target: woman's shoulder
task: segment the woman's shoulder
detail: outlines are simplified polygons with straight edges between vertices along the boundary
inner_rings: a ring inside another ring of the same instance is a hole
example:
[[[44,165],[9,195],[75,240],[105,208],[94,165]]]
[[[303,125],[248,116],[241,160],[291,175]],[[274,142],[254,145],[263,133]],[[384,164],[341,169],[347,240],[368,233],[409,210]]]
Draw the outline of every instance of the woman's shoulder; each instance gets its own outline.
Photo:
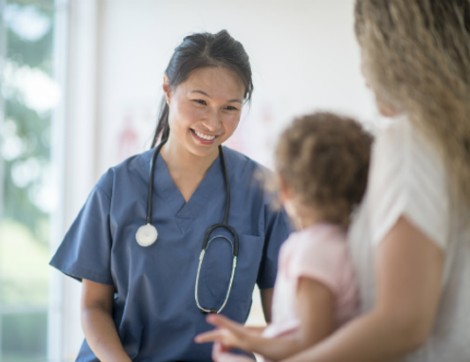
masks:
[[[446,183],[443,179],[446,173],[442,157],[438,148],[427,135],[410,120],[403,116],[392,121],[384,128],[378,132],[372,151],[371,168],[370,175],[378,175],[382,182],[384,177],[389,180],[396,180],[407,181],[415,179],[420,180],[424,177]]]
[[[395,120],[377,136],[373,151],[366,196],[367,212],[370,218],[372,240],[374,244],[379,243],[401,215],[405,216],[428,235],[432,235],[432,239],[437,240],[439,245],[445,245],[447,220],[449,207],[447,176],[444,165],[437,148],[426,136],[422,130],[418,128],[409,120],[405,118]]]
[[[382,151],[386,151],[395,155],[405,155],[409,158],[410,154],[422,153],[429,154],[433,156],[437,156],[437,148],[434,146],[429,137],[426,136],[424,131],[419,128],[406,116],[402,115],[402,116],[395,118],[378,131],[374,147],[378,148]]]
[[[140,153],[130,156],[122,161],[109,168],[110,171],[119,172],[127,172],[130,170],[134,171],[135,170],[140,170],[143,168],[149,168],[150,160],[153,154],[154,149],[150,149]]]
[[[224,146],[223,150],[226,161],[227,172],[232,184],[237,185],[237,188],[244,188],[261,193],[266,196],[266,183],[273,175],[272,171],[263,165],[244,154],[240,152]]]
[[[148,175],[150,164],[150,160],[153,153],[153,149],[137,154],[133,155],[110,167],[103,173],[97,183],[97,188],[107,189],[118,180],[123,178],[127,179],[131,177],[136,176],[140,178]]]
[[[230,170],[232,168],[237,170],[237,172],[243,171],[252,173],[257,171],[266,172],[270,173],[271,171],[265,166],[261,164],[242,152],[238,151],[226,146],[223,147],[224,156],[227,160],[227,166]]]

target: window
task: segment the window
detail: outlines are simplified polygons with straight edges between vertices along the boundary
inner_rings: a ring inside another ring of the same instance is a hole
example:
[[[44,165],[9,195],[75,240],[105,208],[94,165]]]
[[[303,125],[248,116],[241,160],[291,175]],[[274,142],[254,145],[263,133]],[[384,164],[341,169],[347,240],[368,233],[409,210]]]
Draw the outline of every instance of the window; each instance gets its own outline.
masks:
[[[54,43],[56,8],[55,0],[0,0],[0,194],[0,362],[47,361],[47,342],[49,268],[48,264],[51,223],[51,214],[56,204],[51,157],[52,120],[59,96],[59,88],[54,79]]]

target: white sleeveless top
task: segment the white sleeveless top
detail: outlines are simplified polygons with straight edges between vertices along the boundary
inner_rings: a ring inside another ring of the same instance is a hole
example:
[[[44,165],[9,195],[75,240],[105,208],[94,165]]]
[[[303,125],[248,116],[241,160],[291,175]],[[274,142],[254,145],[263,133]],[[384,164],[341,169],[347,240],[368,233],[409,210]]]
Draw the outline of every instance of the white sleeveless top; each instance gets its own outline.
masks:
[[[394,225],[399,217],[403,215],[445,251],[443,286],[437,318],[431,335],[426,344],[403,360],[408,362],[429,361],[470,362],[470,234],[465,229],[466,224],[470,223],[470,215],[457,215],[455,208],[451,208],[447,175],[442,160],[437,151],[405,118],[398,118],[378,134],[373,149],[368,188],[362,204],[357,211],[349,233],[349,244],[359,284],[362,312],[369,310],[374,303],[375,293],[373,261],[375,248]]]

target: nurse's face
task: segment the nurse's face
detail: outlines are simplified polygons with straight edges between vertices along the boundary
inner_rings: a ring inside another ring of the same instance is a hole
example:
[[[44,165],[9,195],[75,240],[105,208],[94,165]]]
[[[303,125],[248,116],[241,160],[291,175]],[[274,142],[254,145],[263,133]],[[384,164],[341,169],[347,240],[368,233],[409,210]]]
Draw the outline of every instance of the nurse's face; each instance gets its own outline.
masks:
[[[164,81],[164,90],[169,106],[169,120],[170,132],[168,143],[169,147],[177,147],[197,156],[209,156],[216,157],[218,153],[218,146],[230,137],[238,125],[240,119],[245,89],[243,82],[235,72],[223,67],[207,67],[193,70],[187,80],[172,89],[166,77]]]

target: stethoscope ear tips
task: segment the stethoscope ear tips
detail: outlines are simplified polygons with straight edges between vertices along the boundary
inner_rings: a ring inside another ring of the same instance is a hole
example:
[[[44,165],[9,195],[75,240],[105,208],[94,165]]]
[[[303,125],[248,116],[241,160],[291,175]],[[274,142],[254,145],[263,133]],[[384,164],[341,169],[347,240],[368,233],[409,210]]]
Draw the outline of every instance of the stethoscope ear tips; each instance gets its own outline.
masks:
[[[139,245],[143,247],[147,247],[153,244],[157,240],[158,234],[157,229],[152,225],[148,223],[139,227],[136,233],[136,240]]]

